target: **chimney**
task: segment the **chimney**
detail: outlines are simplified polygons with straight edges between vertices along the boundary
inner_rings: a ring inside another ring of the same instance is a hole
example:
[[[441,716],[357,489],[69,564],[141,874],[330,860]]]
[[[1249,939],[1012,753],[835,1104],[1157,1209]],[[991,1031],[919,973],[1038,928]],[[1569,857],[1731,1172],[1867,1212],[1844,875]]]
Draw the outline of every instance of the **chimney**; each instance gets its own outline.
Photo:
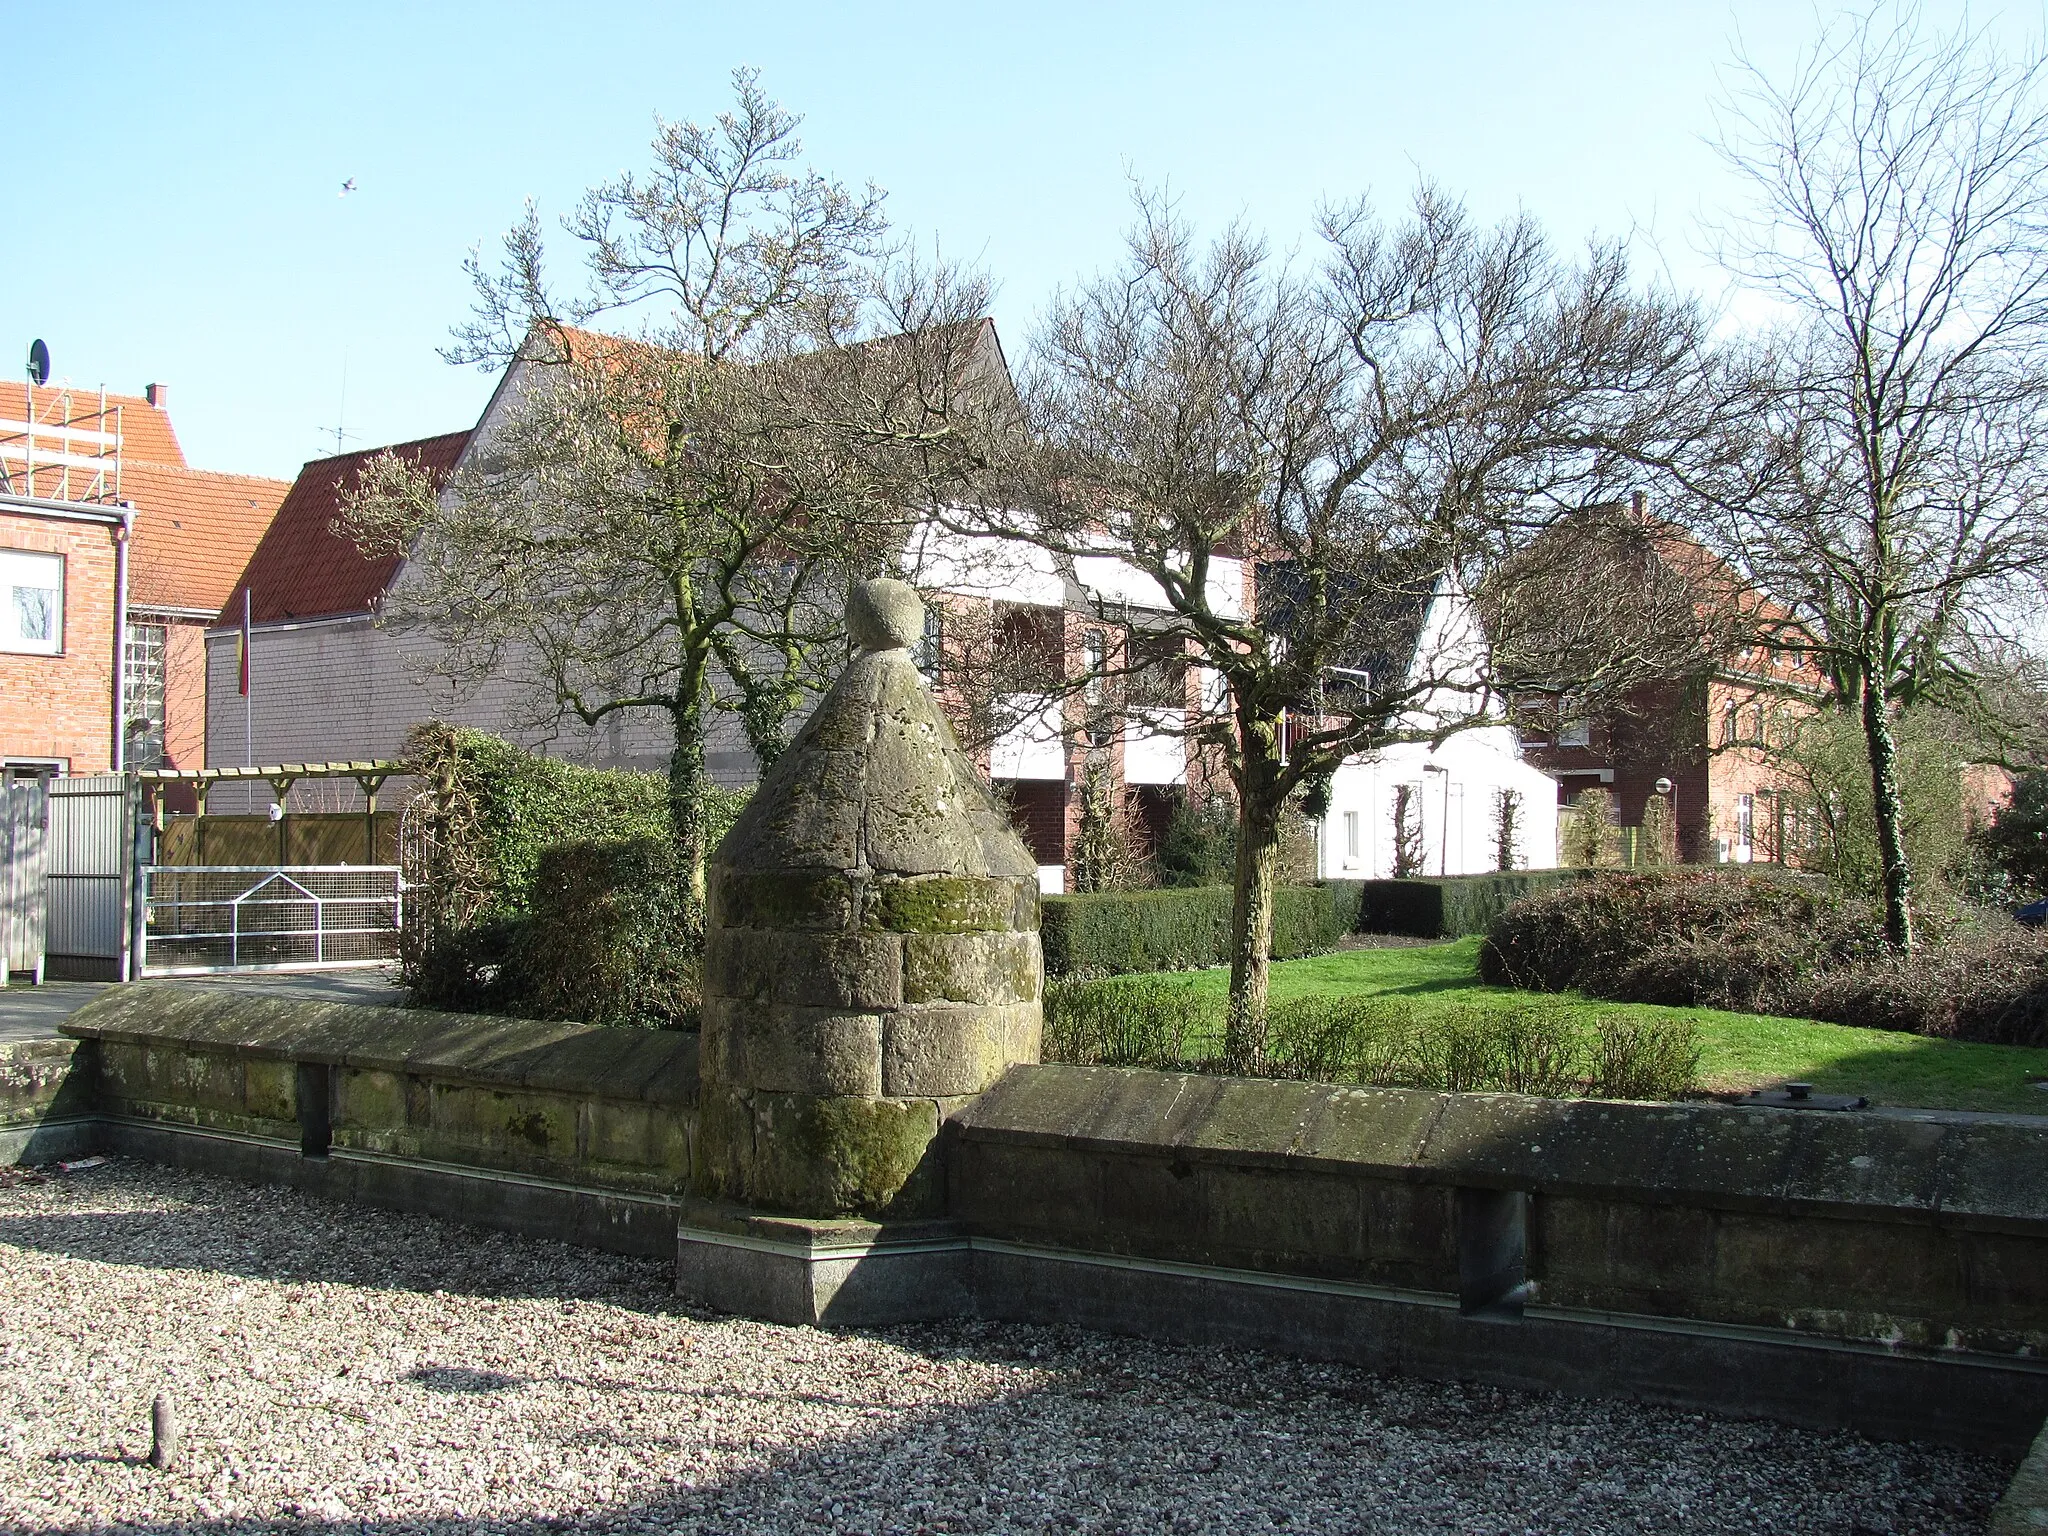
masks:
[[[1631,510],[1634,517],[1639,520],[1645,519],[1647,512],[1648,499],[1646,492],[1638,490],[1631,493]],[[155,403],[155,395],[151,394],[152,402]]]
[[[145,393],[146,400],[151,406],[161,410],[167,409],[168,395],[168,385],[160,383],[151,383],[146,386]]]

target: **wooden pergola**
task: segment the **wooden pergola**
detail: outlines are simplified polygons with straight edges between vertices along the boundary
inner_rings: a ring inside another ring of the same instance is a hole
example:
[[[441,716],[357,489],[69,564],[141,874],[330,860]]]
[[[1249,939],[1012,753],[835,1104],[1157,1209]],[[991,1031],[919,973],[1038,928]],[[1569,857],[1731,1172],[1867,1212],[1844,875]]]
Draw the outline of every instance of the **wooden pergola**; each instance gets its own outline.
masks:
[[[140,787],[150,796],[152,829],[160,836],[165,831],[164,794],[168,787],[189,784],[195,793],[196,814],[206,815],[208,793],[219,784],[229,782],[263,782],[271,788],[279,814],[281,851],[283,847],[282,810],[293,784],[303,779],[353,779],[364,793],[366,849],[374,846],[378,791],[389,778],[407,771],[401,763],[389,760],[356,760],[348,761],[283,763],[274,765],[140,770],[135,775]]]

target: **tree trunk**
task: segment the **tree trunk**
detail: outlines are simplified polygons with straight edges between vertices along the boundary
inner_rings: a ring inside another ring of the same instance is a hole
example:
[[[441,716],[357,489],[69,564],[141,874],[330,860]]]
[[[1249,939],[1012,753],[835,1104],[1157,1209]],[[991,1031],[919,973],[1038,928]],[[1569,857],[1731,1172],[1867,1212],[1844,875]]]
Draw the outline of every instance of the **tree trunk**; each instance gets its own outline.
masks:
[[[668,802],[670,835],[678,866],[685,876],[688,919],[693,931],[702,925],[706,887],[705,804],[705,739],[701,693],[689,695],[671,707],[673,741],[668,774]]]
[[[1867,670],[1862,687],[1861,718],[1871,776],[1875,826],[1882,873],[1886,940],[1894,950],[1904,953],[1913,947],[1915,939],[1910,897],[1911,867],[1904,839],[1903,814],[1898,778],[1896,746],[1890,718],[1887,694],[1878,672]]]
[[[1267,999],[1279,845],[1279,805],[1257,786],[1241,790],[1234,884],[1230,987],[1224,1046],[1225,1064],[1232,1072],[1256,1069],[1265,1060]]]

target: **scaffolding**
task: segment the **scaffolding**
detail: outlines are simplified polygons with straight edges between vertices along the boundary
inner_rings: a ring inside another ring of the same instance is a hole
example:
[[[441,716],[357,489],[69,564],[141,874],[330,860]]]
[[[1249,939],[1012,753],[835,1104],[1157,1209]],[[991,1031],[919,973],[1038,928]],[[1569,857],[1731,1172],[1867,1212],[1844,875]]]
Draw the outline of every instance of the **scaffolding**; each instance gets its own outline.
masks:
[[[122,405],[110,401],[103,386],[96,393],[63,386],[42,386],[28,380],[25,385],[23,420],[0,415],[0,493],[41,499],[112,505],[121,500]]]

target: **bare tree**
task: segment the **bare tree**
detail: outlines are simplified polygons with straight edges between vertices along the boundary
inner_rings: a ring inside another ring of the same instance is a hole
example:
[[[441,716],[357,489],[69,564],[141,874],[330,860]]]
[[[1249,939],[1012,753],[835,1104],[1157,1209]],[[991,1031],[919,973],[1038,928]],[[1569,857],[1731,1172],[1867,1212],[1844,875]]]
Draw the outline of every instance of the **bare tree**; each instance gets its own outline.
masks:
[[[1782,82],[1741,60],[1720,138],[1724,156],[1755,192],[1753,216],[1726,231],[1726,260],[1777,306],[1784,321],[1730,358],[1725,429],[1690,481],[1714,505],[1720,543],[1746,576],[1785,605],[1761,627],[1766,644],[1809,647],[1862,725],[1889,942],[1902,951],[1914,944],[1913,872],[1904,825],[1894,717],[1922,699],[1969,711],[1982,702],[1980,656],[2011,652],[2048,563],[2048,522],[2040,511],[2048,417],[2048,117],[2041,54],[2009,59],[1967,26],[1933,34],[1912,7],[1885,6],[1835,26]]]
[[[1239,816],[1226,1058],[1243,1065],[1264,1054],[1267,967],[1283,809],[1298,794],[1320,816],[1333,772],[1347,756],[1499,719],[1493,660],[1475,637],[1429,650],[1416,643],[1423,614],[1445,584],[1473,584],[1528,530],[1611,489],[1697,383],[1697,320],[1689,308],[1639,296],[1620,248],[1594,247],[1577,263],[1559,259],[1527,217],[1481,229],[1454,203],[1424,186],[1407,218],[1391,228],[1360,202],[1325,214],[1323,265],[1300,271],[1239,228],[1204,246],[1159,198],[1144,196],[1121,269],[1055,303],[1019,387],[1030,432],[988,501],[946,514],[960,530],[1037,543],[1075,572],[1088,560],[1119,559],[1150,583],[1162,611],[1145,621],[1145,652],[1172,651],[1222,685],[1193,717],[1191,747],[1223,758]],[[1104,668],[1133,670],[1129,653],[1105,651]],[[1103,623],[1122,621],[1120,605],[1096,601]]]
[[[796,124],[744,69],[735,74],[736,107],[709,125],[660,123],[651,171],[596,186],[562,227],[584,256],[585,286],[565,299],[546,280],[542,226],[533,207],[507,236],[499,269],[470,258],[476,310],[447,356],[491,369],[521,363],[483,441],[440,495],[395,459],[374,465],[343,521],[361,545],[407,557],[383,617],[438,639],[430,664],[463,682],[520,681],[535,716],[599,723],[649,713],[667,723],[672,837],[692,894],[702,896],[707,724],[719,710],[733,714],[760,763],[774,759],[791,722],[839,659],[840,607],[848,578],[884,567],[901,541],[904,514],[942,485],[962,420],[985,395],[981,286],[885,250],[881,192],[839,184],[801,167]]]

